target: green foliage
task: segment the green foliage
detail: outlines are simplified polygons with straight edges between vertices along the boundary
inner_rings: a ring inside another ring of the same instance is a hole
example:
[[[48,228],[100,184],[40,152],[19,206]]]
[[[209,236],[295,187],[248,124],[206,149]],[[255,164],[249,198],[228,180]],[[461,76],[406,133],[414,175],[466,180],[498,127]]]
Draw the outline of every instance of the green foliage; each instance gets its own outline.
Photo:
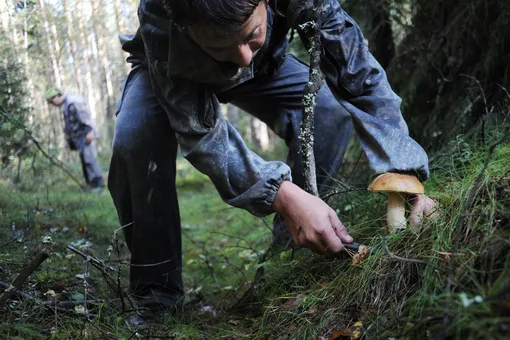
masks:
[[[358,265],[352,265],[348,256],[328,260],[321,257],[308,257],[293,261],[284,261],[275,266],[266,266],[266,280],[265,316],[257,325],[261,328],[258,335],[270,334],[269,338],[287,333],[291,339],[329,337],[332,330],[344,329],[361,319],[367,338],[388,338],[413,339],[429,337],[436,338],[442,331],[445,338],[478,339],[482,338],[505,339],[505,325],[508,321],[502,299],[508,298],[508,258],[510,251],[507,241],[510,234],[510,140],[506,140],[495,148],[485,169],[489,146],[469,144],[460,136],[434,159],[434,178],[426,183],[426,192],[442,205],[441,218],[427,222],[417,234],[411,230],[399,235],[381,236],[385,197],[367,192],[350,192],[337,202],[341,218],[348,226],[356,240],[369,245],[378,252]],[[489,145],[502,137],[496,130],[487,141]]]
[[[23,130],[18,126],[17,122],[21,124],[26,124],[30,113],[30,109],[27,104],[26,98],[27,94],[26,85],[26,77],[23,66],[20,61],[6,35],[2,34],[0,37],[0,50],[2,50],[2,56],[0,59],[0,159],[4,165],[8,164],[13,156],[20,156],[26,152],[28,140]]]
[[[378,336],[412,339],[421,338],[425,333],[434,338],[444,329],[445,337],[467,339],[504,338],[505,300],[508,296],[508,284],[510,221],[510,145],[508,140],[497,146],[485,168],[489,146],[504,136],[504,129],[491,127],[484,144],[460,135],[432,158],[433,178],[426,182],[426,193],[441,203],[442,211],[439,220],[428,221],[419,232],[407,231],[398,235],[384,236],[381,232],[386,201],[386,196],[365,191],[350,191],[337,196],[331,203],[356,240],[372,247],[378,252],[354,266],[348,252],[334,259],[314,255],[305,250],[283,252],[258,266],[260,255],[268,246],[271,217],[260,220],[241,210],[230,208],[221,201],[211,183],[190,168],[186,161],[179,159],[179,175],[193,180],[193,185],[179,184],[180,209],[182,218],[184,279],[188,295],[187,304],[178,315],[154,322],[150,327],[139,331],[145,336],[175,336],[185,339],[217,338],[227,336],[249,339],[274,338],[300,339],[329,338],[333,331],[346,329],[361,320],[366,339]],[[107,193],[97,196],[77,192],[67,183],[60,183],[47,193],[35,185],[32,192],[10,191],[0,186],[0,242],[2,246],[0,281],[10,282],[23,263],[35,255],[44,236],[51,236],[57,251],[31,277],[23,288],[25,292],[47,299],[42,293],[53,289],[62,300],[80,300],[84,298],[83,281],[88,277],[89,293],[96,298],[106,298],[109,294],[102,276],[91,266],[86,277],[84,259],[67,251],[64,245],[71,244],[88,254],[104,260],[108,259],[107,249],[118,226],[114,208]],[[104,303],[88,306],[95,315],[94,326],[76,314],[55,314],[27,300],[12,301],[3,317],[29,326],[2,326],[2,335],[36,338],[30,333],[33,324],[40,325],[56,339],[75,337],[103,338],[105,331],[120,338],[128,338],[134,331],[127,326],[118,299],[112,298],[109,310]],[[115,251],[109,263],[121,269],[121,285],[127,286],[128,266],[118,264]],[[253,287],[256,269],[264,268],[263,278]],[[248,305],[242,297],[251,286],[254,293]],[[202,311],[202,305],[214,305],[216,315]],[[128,254],[119,235],[121,258],[125,258]],[[339,188],[349,188],[350,183],[338,183]],[[445,315],[451,316],[445,324]],[[450,289],[446,288],[451,277]]]

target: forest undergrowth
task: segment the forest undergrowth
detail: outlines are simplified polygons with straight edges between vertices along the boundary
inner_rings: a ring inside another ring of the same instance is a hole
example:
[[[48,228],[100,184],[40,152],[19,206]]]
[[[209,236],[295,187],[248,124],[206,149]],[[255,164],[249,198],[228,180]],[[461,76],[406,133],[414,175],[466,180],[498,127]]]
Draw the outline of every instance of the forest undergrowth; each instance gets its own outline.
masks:
[[[271,218],[257,219],[245,212],[230,208],[221,201],[207,178],[193,170],[184,162],[179,163],[179,190],[183,229],[183,249],[184,277],[187,293],[186,303],[178,313],[137,328],[127,321],[134,311],[127,288],[129,254],[126,250],[113,206],[107,191],[98,196],[80,192],[72,182],[54,181],[51,187],[36,183],[18,188],[8,183],[0,183],[0,284],[5,286],[12,282],[34,258],[45,252],[49,255],[2,307],[0,333],[2,338],[12,339],[335,339],[504,339],[510,335],[510,142],[506,121],[483,123],[483,137],[460,135],[430,158],[432,178],[425,183],[426,193],[440,204],[440,218],[427,221],[419,231],[410,230],[389,236],[383,232],[386,196],[363,190],[364,180],[350,178],[336,181],[335,189],[341,193],[330,197],[329,201],[357,241],[369,246],[374,253],[355,264],[350,250],[335,258],[327,258],[302,250],[291,250],[264,256],[269,243]],[[361,165],[355,172],[366,173]]]

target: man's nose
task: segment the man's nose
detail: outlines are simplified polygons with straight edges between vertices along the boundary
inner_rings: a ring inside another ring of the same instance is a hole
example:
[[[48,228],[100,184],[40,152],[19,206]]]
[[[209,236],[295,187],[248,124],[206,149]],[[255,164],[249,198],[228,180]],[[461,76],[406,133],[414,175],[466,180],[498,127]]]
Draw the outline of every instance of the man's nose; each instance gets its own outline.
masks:
[[[242,44],[237,47],[236,53],[234,58],[234,62],[239,65],[239,66],[244,67],[248,66],[251,62],[254,54],[249,45],[250,44]]]

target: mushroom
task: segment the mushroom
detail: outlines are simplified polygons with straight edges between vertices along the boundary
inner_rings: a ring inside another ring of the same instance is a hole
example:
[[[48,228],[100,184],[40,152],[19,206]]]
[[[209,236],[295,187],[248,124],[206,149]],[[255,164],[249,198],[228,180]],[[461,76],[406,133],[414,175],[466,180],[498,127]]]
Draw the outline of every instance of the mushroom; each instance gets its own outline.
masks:
[[[388,192],[387,217],[387,224],[389,232],[393,233],[406,228],[405,205],[405,198],[404,194],[420,194],[424,193],[424,186],[415,176],[392,173],[384,173],[375,178],[369,186],[367,190],[374,192]]]

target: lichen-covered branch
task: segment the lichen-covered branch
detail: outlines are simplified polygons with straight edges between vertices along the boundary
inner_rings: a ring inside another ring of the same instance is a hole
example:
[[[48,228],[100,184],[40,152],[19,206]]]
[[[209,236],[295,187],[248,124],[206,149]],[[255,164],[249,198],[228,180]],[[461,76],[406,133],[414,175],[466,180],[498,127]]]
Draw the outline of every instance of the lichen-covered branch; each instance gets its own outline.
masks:
[[[316,97],[324,79],[320,69],[321,50],[320,35],[320,28],[321,24],[320,17],[321,0],[314,0],[314,11],[312,19],[299,27],[300,35],[308,40],[306,43],[310,57],[310,70],[309,72],[310,78],[303,91],[303,98],[302,102],[303,110],[303,114],[299,139],[300,141],[300,153],[302,157],[303,169],[303,174],[305,182],[305,190],[313,195],[318,196],[316,176],[316,167],[314,155],[314,120]]]

